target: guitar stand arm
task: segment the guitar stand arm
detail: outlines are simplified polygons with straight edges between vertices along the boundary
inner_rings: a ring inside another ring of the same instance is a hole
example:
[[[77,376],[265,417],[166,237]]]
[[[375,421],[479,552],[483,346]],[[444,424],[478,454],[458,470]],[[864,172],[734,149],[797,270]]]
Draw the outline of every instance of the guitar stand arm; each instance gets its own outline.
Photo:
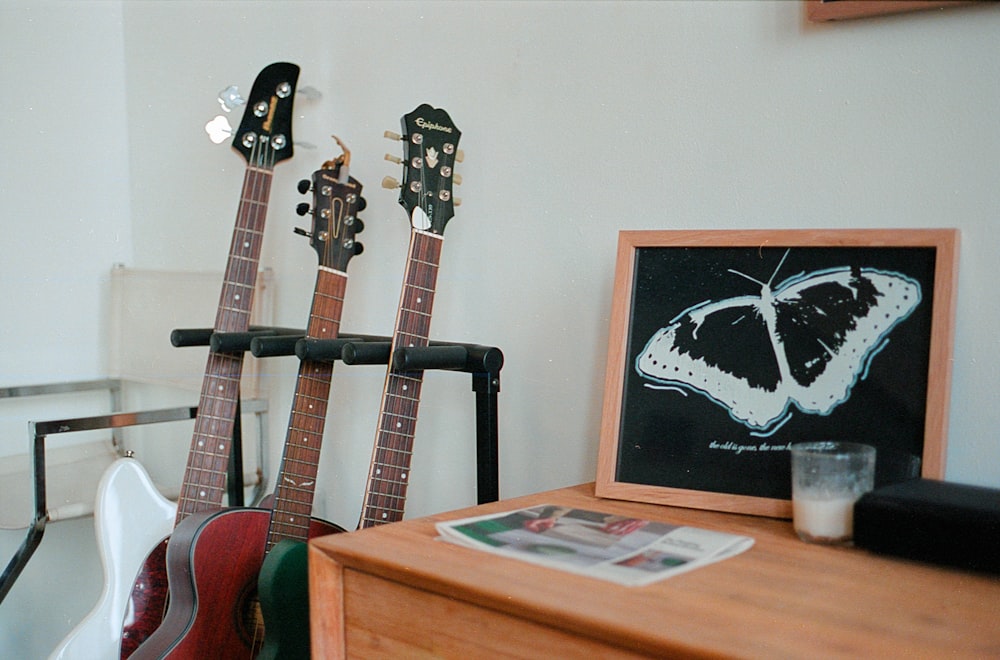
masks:
[[[317,339],[305,337],[303,332],[281,328],[252,327],[249,333],[214,333],[211,329],[173,330],[171,341],[175,346],[210,345],[213,352],[236,352],[249,350],[256,358],[294,355],[301,360],[324,361],[340,360],[349,365],[376,364],[392,365],[396,371],[446,370],[470,373],[472,377],[472,388],[476,396],[477,442],[477,488],[479,504],[497,501],[499,497],[497,395],[500,388],[499,374],[505,360],[499,348],[476,344],[432,341],[425,347],[404,347],[392,352],[389,337],[343,333],[336,339]]]
[[[415,371],[432,369],[460,371],[472,374],[472,388],[476,395],[477,443],[477,487],[479,504],[497,501],[499,497],[498,472],[498,430],[497,397],[500,387],[500,371],[503,365],[503,355],[499,348],[472,344],[432,341],[427,347],[405,347],[397,349],[391,356],[393,369],[400,371]],[[392,343],[384,341],[348,342],[339,347],[341,360],[348,365],[373,364],[389,364]],[[319,344],[330,340],[318,340]]]
[[[299,329],[268,326],[250,326],[248,332],[220,333],[211,328],[175,329],[170,334],[171,344],[175,347],[209,346],[212,353],[242,353],[251,349],[252,342],[256,339],[267,337],[301,337],[305,332]],[[244,502],[243,456],[242,451],[242,407],[240,397],[237,396],[233,430],[233,440],[227,472],[227,494],[231,506],[242,506]]]
[[[175,329],[170,334],[171,344],[175,347],[210,346],[211,352],[245,352],[249,350],[253,339],[257,337],[266,337],[282,335],[291,335],[304,336],[304,331],[300,329],[265,326],[250,326],[249,332],[229,333],[220,333],[211,328]]]

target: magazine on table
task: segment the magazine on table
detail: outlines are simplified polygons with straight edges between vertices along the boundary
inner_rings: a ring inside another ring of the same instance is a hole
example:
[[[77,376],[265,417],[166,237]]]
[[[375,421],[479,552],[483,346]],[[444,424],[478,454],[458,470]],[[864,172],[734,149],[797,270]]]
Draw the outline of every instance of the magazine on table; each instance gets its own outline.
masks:
[[[436,528],[442,539],[460,545],[537,564],[633,586],[644,585],[734,556],[750,548],[754,542],[753,538],[692,527],[675,525],[594,511],[549,505],[539,505],[508,512],[437,523]]]

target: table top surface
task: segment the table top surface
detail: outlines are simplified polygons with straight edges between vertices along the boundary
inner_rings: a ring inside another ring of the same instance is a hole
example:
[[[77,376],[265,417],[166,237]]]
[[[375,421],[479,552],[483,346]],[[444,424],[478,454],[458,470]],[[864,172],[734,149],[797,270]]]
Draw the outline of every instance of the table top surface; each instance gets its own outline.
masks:
[[[867,655],[923,657],[958,656],[979,657],[1000,655],[1000,578],[877,555],[857,548],[810,545],[799,540],[787,520],[595,498],[593,484],[584,484],[442,514],[316,539],[310,544],[343,566],[489,609],[542,622],[558,629],[655,654],[678,653],[754,656],[795,655],[854,656]],[[754,537],[755,545],[740,555],[648,585],[635,588],[502,557],[437,540],[435,522],[500,512],[540,504],[576,507]]]

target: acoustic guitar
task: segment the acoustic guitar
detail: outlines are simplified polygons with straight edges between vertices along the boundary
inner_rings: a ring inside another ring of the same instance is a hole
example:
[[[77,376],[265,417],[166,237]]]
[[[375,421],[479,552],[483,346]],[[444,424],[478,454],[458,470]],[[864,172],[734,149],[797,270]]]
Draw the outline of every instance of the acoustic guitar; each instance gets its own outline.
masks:
[[[308,594],[304,581],[293,579],[300,568],[295,563],[295,547],[305,548],[307,538],[339,532],[343,529],[311,516],[334,363],[306,360],[300,363],[288,428],[271,509],[233,508],[191,516],[175,529],[166,552],[170,604],[160,626],[131,657],[135,658],[204,658],[207,651],[212,657],[258,657],[265,642],[265,631],[274,628],[271,644],[282,658],[309,657]],[[346,264],[363,249],[354,236],[364,227],[356,215],[363,205],[360,183],[349,176],[349,152],[312,174],[313,224],[311,232],[305,232],[320,258],[306,338],[337,339],[347,282]],[[280,579],[262,588],[270,600],[263,602],[258,597],[258,576],[265,558],[275,552],[293,568],[276,567],[271,573]],[[290,619],[298,634],[282,634],[281,624]]]
[[[383,182],[384,188],[401,188],[399,200],[410,218],[411,234],[403,287],[391,346],[424,346],[428,344],[429,327],[445,225],[454,214],[453,185],[460,180],[453,167],[463,156],[457,148],[460,133],[446,112],[424,104],[402,118],[403,136],[387,131],[386,137],[404,142],[404,159],[388,155],[387,159],[404,165],[402,184],[388,176]],[[391,366],[387,371],[375,444],[366,488],[364,511],[358,527],[363,528],[399,520],[402,516],[423,373],[396,371]],[[309,658],[309,621],[307,547],[305,543],[284,540],[265,557],[259,578],[259,594],[265,622],[265,644],[257,660],[269,660]]]
[[[411,223],[411,238],[403,290],[397,314],[393,346],[426,345],[444,227],[453,215],[452,183],[458,183],[453,164],[462,157],[457,145],[460,134],[444,111],[422,105],[401,120],[405,137],[388,131],[385,136],[404,141],[405,161],[400,203],[407,210]],[[365,496],[365,510],[359,529],[401,518],[422,374],[397,372],[389,368],[383,393],[378,431]],[[305,659],[309,657],[309,618],[307,544],[286,539],[278,543],[265,557],[258,580],[259,595],[265,623],[265,642],[257,660]],[[394,189],[401,184],[388,176],[382,185]],[[398,156],[386,156],[388,160],[404,163]]]
[[[104,588],[96,606],[52,653],[54,659],[127,657],[161,622],[167,590],[164,558],[168,536],[175,525],[196,512],[222,508],[243,364],[243,354],[209,353],[187,463],[177,505],[160,495],[143,466],[133,458],[121,458],[109,467],[99,483],[95,506],[95,528],[105,576]],[[233,147],[247,162],[238,210],[214,326],[216,332],[244,332],[248,329],[274,165],[293,156],[291,128],[293,99],[300,67],[290,63],[274,63],[264,68],[255,79]]]
[[[392,339],[392,354],[400,347],[423,347],[429,345],[429,331],[445,227],[454,214],[453,184],[457,183],[453,166],[463,157],[457,147],[461,133],[444,110],[423,104],[402,118],[403,135],[387,132],[386,137],[403,141],[403,182],[387,177],[383,182],[383,187],[400,188],[399,204],[406,210],[411,224],[408,258]],[[391,362],[385,379],[366,493],[359,527],[364,528],[397,521],[403,518],[423,376],[423,371],[403,371],[394,369]]]

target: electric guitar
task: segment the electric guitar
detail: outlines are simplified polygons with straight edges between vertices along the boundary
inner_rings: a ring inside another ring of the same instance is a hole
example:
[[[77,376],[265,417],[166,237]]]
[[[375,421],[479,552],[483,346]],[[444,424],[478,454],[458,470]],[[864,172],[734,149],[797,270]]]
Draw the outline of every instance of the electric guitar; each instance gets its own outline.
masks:
[[[387,132],[385,137],[402,140],[404,147],[402,184],[388,177],[383,182],[384,187],[400,187],[399,202],[407,212],[411,225],[408,259],[392,340],[391,354],[401,347],[423,347],[429,344],[429,330],[445,226],[454,214],[453,183],[457,183],[453,165],[462,158],[457,146],[461,134],[445,111],[423,104],[402,118],[403,136]],[[359,528],[400,521],[403,516],[423,375],[422,371],[405,372],[394,369],[390,363],[385,380],[366,493]]]
[[[300,363],[288,430],[271,509],[233,508],[192,515],[174,529],[166,553],[170,604],[160,626],[133,654],[132,659],[225,657],[229,658],[258,657],[267,633],[277,658],[309,658],[308,595],[305,580],[295,579],[299,571],[306,576],[305,563],[296,563],[294,546],[304,549],[307,538],[344,531],[334,525],[311,517],[312,507],[334,363],[305,360]],[[319,266],[306,338],[335,339],[338,333],[347,280],[346,265],[363,248],[354,238],[363,226],[356,213],[362,208],[361,185],[348,175],[349,151],[339,159],[327,163],[312,175],[313,223],[311,232],[304,232],[319,255]],[[263,584],[260,591],[273,599],[258,598],[258,578],[263,562],[277,552],[278,566],[271,570],[277,581]],[[282,624],[290,624],[293,628],[283,635]]]
[[[106,582],[97,605],[52,653],[53,659],[126,657],[161,623],[167,591],[164,559],[168,535],[175,526],[195,512],[221,509],[242,373],[242,354],[209,353],[188,459],[177,505],[160,495],[141,463],[128,457],[111,464],[99,483],[95,506],[95,529]],[[255,81],[232,146],[247,160],[247,166],[214,328],[218,332],[246,332],[248,328],[274,164],[293,156],[291,129],[293,99],[300,67],[289,63],[274,63],[261,70]]]

